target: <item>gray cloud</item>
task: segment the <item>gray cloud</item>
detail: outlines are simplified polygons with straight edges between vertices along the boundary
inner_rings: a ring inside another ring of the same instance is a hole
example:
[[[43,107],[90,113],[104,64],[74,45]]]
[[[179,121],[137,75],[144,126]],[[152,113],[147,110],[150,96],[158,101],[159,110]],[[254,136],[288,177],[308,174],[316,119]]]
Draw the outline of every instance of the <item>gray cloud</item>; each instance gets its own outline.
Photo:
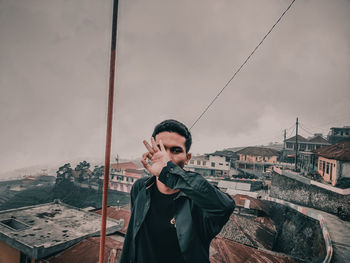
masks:
[[[0,144],[0,172],[28,165],[87,156],[94,156],[102,159],[104,152],[108,81],[111,16],[111,2],[97,1],[68,1],[19,0],[15,1],[0,1],[0,108],[1,133]],[[166,118],[176,118],[190,125],[224,85],[290,2],[282,0],[256,1],[186,1],[154,0],[148,1],[120,1],[114,126],[112,151],[122,156],[138,156],[143,151],[142,140],[149,137],[155,124]],[[349,92],[350,44],[350,2],[345,0],[329,1],[297,1],[243,70],[224,92],[192,131],[195,139],[193,152],[205,152],[226,147],[265,143],[282,139],[282,130],[293,125],[297,116],[313,132],[327,132],[330,126],[350,124]]]

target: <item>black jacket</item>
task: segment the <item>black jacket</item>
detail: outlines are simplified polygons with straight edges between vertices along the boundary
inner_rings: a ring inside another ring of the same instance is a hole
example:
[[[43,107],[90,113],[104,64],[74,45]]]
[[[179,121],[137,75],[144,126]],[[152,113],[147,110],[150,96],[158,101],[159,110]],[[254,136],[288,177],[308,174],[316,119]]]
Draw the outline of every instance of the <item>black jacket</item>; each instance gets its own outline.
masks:
[[[234,201],[226,194],[212,186],[207,180],[197,173],[185,171],[173,163],[169,161],[159,176],[159,180],[167,186],[173,189],[177,189],[181,190],[175,201],[176,210],[175,217],[176,230],[181,251],[185,262],[192,263],[202,263],[209,262],[209,248],[211,240],[220,232],[223,226],[228,220],[235,207]],[[127,263],[135,262],[135,252],[137,249],[135,239],[140,228],[145,219],[150,206],[150,187],[156,187],[154,175],[153,177],[147,177],[137,180],[133,186],[130,194],[131,198],[131,216],[120,261],[120,263]]]

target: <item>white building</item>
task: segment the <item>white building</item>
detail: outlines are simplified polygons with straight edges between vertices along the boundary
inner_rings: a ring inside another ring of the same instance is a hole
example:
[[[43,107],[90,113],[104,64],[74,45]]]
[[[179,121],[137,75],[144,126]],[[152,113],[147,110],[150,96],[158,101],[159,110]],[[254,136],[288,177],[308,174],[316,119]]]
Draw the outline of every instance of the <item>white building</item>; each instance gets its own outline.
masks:
[[[208,154],[206,155],[201,155],[192,157],[192,158],[185,168],[188,170],[193,171],[200,173],[204,176],[217,176],[221,177],[222,176],[226,177],[229,176],[230,166],[230,162],[226,161],[225,157],[212,154]]]

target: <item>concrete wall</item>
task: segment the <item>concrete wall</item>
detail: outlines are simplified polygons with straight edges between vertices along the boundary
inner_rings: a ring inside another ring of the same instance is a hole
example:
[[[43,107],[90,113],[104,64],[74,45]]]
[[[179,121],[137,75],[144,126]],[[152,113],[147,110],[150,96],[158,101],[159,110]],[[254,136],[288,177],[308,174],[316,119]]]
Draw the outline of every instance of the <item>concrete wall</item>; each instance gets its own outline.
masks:
[[[341,169],[339,169],[340,163],[339,161],[331,159],[328,159],[320,156],[318,160],[318,167],[317,171],[319,175],[323,177],[323,178],[326,182],[330,182],[333,186],[335,186],[339,177]]]
[[[345,177],[350,178],[350,164],[348,161],[347,163],[343,163],[342,166],[342,176]]]
[[[330,262],[328,261],[324,261],[327,255],[326,245],[324,239],[320,223],[316,220],[300,213],[293,209],[284,205],[273,202],[264,201],[268,203],[271,217],[275,223],[278,235],[277,235],[275,243],[274,251],[281,252],[292,256],[293,257],[310,262]]]
[[[273,173],[270,192],[270,196],[276,198],[284,200],[305,206],[314,208],[331,213],[337,214],[337,208],[341,206],[348,216],[350,216],[350,195],[344,195],[324,189],[312,184],[308,184],[306,179],[305,183],[288,177],[277,173]]]

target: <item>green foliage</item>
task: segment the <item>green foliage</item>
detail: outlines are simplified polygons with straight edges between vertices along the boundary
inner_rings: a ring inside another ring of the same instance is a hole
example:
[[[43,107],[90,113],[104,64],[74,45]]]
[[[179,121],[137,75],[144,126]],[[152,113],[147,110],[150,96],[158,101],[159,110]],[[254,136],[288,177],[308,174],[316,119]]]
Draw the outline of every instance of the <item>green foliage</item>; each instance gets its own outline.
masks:
[[[90,171],[89,172],[90,164],[84,160],[77,165],[74,170],[76,171],[78,176],[78,181],[80,182],[82,182],[86,179],[85,178],[89,179],[89,175]]]
[[[0,210],[3,210],[47,203],[52,202],[56,199],[59,199],[63,202],[70,205],[81,208],[92,206],[98,208],[102,207],[102,191],[98,191],[93,189],[78,187],[71,183],[63,183],[58,185],[50,186],[33,187],[29,189],[18,192],[16,195],[0,206]],[[130,198],[129,194],[110,190],[108,193],[108,205],[112,205],[116,206],[119,205],[123,206],[129,203]]]
[[[73,178],[73,172],[70,163],[67,163],[60,167],[56,173],[57,174],[56,183],[58,185],[62,183],[71,182],[72,182]]]

